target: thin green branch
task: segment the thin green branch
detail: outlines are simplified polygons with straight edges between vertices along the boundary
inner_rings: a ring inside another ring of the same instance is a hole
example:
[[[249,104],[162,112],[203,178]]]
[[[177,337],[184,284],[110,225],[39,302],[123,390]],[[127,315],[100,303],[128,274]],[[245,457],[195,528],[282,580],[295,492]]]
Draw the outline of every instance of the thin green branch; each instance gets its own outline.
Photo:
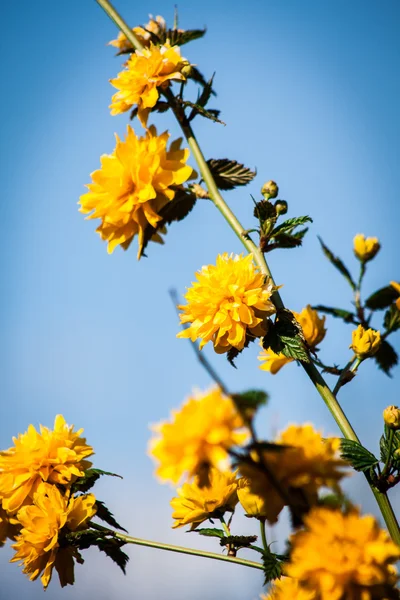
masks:
[[[263,545],[264,551],[267,554],[271,553],[270,552],[269,547],[267,541],[266,533],[266,529],[265,518],[260,518],[260,527],[261,537]]]

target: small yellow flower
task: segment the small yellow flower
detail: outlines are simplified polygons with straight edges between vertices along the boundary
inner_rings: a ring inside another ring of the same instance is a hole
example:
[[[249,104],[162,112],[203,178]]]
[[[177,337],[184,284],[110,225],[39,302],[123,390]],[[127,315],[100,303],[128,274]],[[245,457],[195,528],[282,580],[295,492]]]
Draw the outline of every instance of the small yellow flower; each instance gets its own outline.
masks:
[[[378,350],[381,344],[381,337],[380,332],[372,329],[364,329],[360,324],[352,333],[352,344],[348,347],[353,350],[358,357],[364,359],[373,356]]]
[[[385,424],[390,428],[396,430],[400,429],[400,410],[398,406],[391,405],[386,408],[383,412],[383,416]]]
[[[178,306],[183,313],[180,318],[182,324],[192,323],[189,327],[177,334],[177,338],[190,338],[193,342],[200,338],[200,349],[211,340],[217,353],[224,353],[233,348],[240,350],[244,348],[247,336],[254,338],[263,336],[267,329],[266,319],[276,311],[270,298],[275,289],[269,278],[265,277],[254,264],[252,255],[243,256],[224,253],[217,257],[216,266],[212,265],[204,266],[196,275],[197,281],[193,282],[186,294],[187,305]]]
[[[77,478],[83,476],[86,469],[93,464],[86,459],[93,454],[93,448],[86,444],[86,439],[82,437],[83,429],[74,432],[73,426],[68,426],[62,415],[56,415],[53,432],[46,427],[40,426],[40,434],[32,424],[25,433],[13,439],[14,446],[5,451],[0,452],[0,498],[4,509],[10,514],[15,514],[25,503],[30,503],[38,485],[43,481],[67,486],[74,482]]]
[[[373,237],[367,238],[362,234],[357,234],[354,238],[353,243],[355,256],[362,262],[366,262],[374,258],[380,249],[380,244],[378,238]]]
[[[237,493],[239,501],[247,516],[264,519],[269,515],[268,502],[268,498],[259,495],[252,492],[251,482],[248,478],[243,477],[239,479]]]
[[[278,438],[275,443],[285,446],[281,451],[264,451],[263,455],[266,463],[283,489],[288,490],[292,488],[301,490],[303,496],[311,506],[316,503],[318,490],[322,487],[328,487],[337,491],[339,480],[347,474],[341,470],[347,465],[338,455],[340,442],[337,438],[323,439],[320,433],[314,430],[311,424],[303,425],[290,425]],[[250,498],[255,505],[255,511],[260,508],[260,516],[266,517],[270,523],[276,522],[279,514],[285,505],[284,499],[258,467],[243,462],[240,466],[240,473],[248,480],[246,492],[253,494],[259,498]],[[242,502],[240,487],[238,493],[240,502]],[[258,458],[255,454],[254,461],[259,462]],[[244,504],[245,511],[250,508]]]
[[[172,517],[175,521],[173,528],[181,527],[191,523],[191,530],[196,529],[198,525],[210,518],[221,516],[227,511],[233,511],[238,501],[237,492],[238,482],[236,478],[237,472],[221,472],[212,467],[209,474],[209,484],[205,486],[201,487],[198,477],[193,483],[184,483],[182,487],[177,489],[178,497],[173,498],[170,503],[174,511]]]
[[[183,67],[189,63],[181,57],[179,46],[171,47],[168,42],[162,46],[155,46],[151,43],[149,48],[145,48],[132,54],[125,66],[125,70],[119,73],[117,77],[109,81],[118,91],[113,95],[110,107],[112,115],[120,114],[131,109],[134,105],[138,105],[138,118],[143,127],[146,128],[149,113],[159,98],[159,88],[164,89],[169,86],[170,80],[185,80],[185,76],[181,72]]]
[[[7,513],[2,507],[0,503],[0,548],[4,545],[7,539],[11,539],[14,540],[16,535],[20,532],[20,528],[14,517],[10,519],[10,517]]]
[[[24,565],[23,572],[29,576],[30,580],[36,580],[41,574],[42,587],[47,588],[51,578],[54,566],[59,574],[61,586],[74,583],[74,559],[82,560],[77,550],[66,545],[64,541],[64,533],[85,529],[88,522],[96,513],[95,498],[92,494],[84,495],[70,499],[68,494],[64,495],[60,492],[56,485],[41,483],[33,496],[33,504],[20,509],[17,516],[22,528],[16,542],[12,547],[17,551],[10,562],[19,562]]]
[[[159,35],[161,31],[166,29],[166,23],[163,17],[157,15],[154,19],[150,14],[150,19],[148,23],[142,27],[134,27],[132,30],[140,43],[145,47],[150,46],[151,35],[149,32]],[[123,33],[119,32],[117,39],[110,41],[108,45],[115,47],[121,52],[125,52],[128,50],[133,49],[131,44]]]
[[[380,600],[389,596],[394,584],[393,564],[400,559],[400,549],[390,538],[387,532],[379,528],[375,519],[369,515],[361,517],[356,509],[344,515],[338,510],[318,507],[312,509],[305,519],[305,529],[294,534],[291,539],[292,549],[290,562],[285,569],[286,574],[298,580],[301,586],[314,592],[319,600],[340,600],[344,598],[350,598],[366,600]]]
[[[248,434],[244,429],[243,420],[236,410],[232,399],[222,394],[219,388],[213,388],[208,391],[189,398],[183,406],[180,411],[173,411],[171,422],[162,422],[152,428],[158,434],[150,441],[149,453],[159,464],[155,472],[161,480],[178,483],[185,474],[190,477],[198,475],[202,477],[212,466],[226,471],[228,459],[228,451],[232,446],[241,445],[248,439]]]
[[[87,186],[90,191],[80,197],[80,212],[89,214],[88,219],[101,218],[101,223],[97,230],[103,240],[108,240],[108,252],[112,253],[116,246],[121,245],[124,249],[128,248],[134,236],[138,233],[139,245],[138,259],[140,258],[144,244],[145,232],[148,227],[155,227],[163,219],[159,214],[161,209],[174,199],[177,189],[186,181],[195,176],[194,170],[186,164],[189,156],[189,150],[180,148],[181,139],[173,142],[167,151],[167,144],[169,136],[167,131],[158,136],[155,128],[151,127],[143,137],[137,137],[133,129],[128,126],[126,140],[122,141],[117,137],[116,147],[112,154],[101,156],[101,169],[92,173],[92,183]],[[157,234],[153,241],[162,241]]]
[[[390,281],[390,284],[395,290],[398,294],[399,296],[396,300],[395,303],[398,310],[400,311],[400,287],[400,283],[394,281]]]
[[[319,343],[324,339],[326,333],[325,322],[325,316],[321,318],[316,310],[312,309],[309,304],[299,313],[293,313],[297,321],[301,325],[304,337],[310,349],[314,350]],[[277,354],[270,349],[266,350],[263,349],[258,358],[263,364],[260,365],[260,369],[271,372],[271,374],[276,374],[284,365],[293,361],[293,359],[285,356],[281,353]]]
[[[260,600],[319,600],[319,598],[313,590],[308,590],[300,586],[297,580],[289,577],[285,577],[281,579],[274,581],[271,591],[268,595],[262,595]]]

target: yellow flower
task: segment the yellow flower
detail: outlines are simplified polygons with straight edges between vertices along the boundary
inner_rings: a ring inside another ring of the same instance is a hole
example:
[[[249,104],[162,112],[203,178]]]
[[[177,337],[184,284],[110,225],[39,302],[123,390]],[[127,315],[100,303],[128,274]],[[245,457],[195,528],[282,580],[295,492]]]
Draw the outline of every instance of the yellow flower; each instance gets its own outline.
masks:
[[[14,540],[16,535],[19,533],[20,529],[19,525],[14,518],[10,520],[8,513],[4,510],[0,503],[0,548],[4,545],[7,539],[11,539]]]
[[[327,487],[337,490],[339,480],[346,474],[341,469],[347,465],[338,455],[340,441],[336,438],[323,439],[320,433],[314,430],[311,424],[303,425],[290,425],[278,438],[275,443],[285,446],[281,451],[264,451],[264,460],[280,485],[291,496],[290,490],[297,489],[301,492],[302,497],[311,505],[316,503],[318,490],[322,487]],[[281,495],[272,485],[267,476],[263,475],[262,470],[249,464],[243,463],[240,467],[241,474],[248,480],[246,492],[259,496],[258,506],[261,510],[260,515],[266,517],[270,523],[276,522],[279,514],[286,503]],[[238,493],[240,502],[242,502],[239,488]],[[258,462],[256,454],[253,458]],[[245,511],[248,507],[244,504]]]
[[[339,511],[321,507],[313,509],[305,519],[305,529],[294,534],[291,539],[292,546],[291,559],[285,570],[288,576],[298,579],[300,584],[310,591],[314,590],[319,600],[339,600],[346,598],[365,600],[380,600],[389,595],[394,583],[393,564],[400,559],[400,548],[392,542],[386,531],[380,529],[375,519],[371,516],[360,516],[357,510],[353,510],[347,514],[343,514]]]
[[[289,577],[285,577],[274,582],[271,592],[267,595],[262,595],[260,600],[319,600],[316,594],[313,590],[307,590],[301,587],[300,586],[297,580]]]
[[[400,429],[400,410],[398,406],[391,405],[386,408],[383,412],[383,416],[385,424],[390,428],[396,430]]]
[[[118,91],[112,96],[111,114],[115,115],[130,110],[134,105],[138,105],[138,117],[142,126],[146,128],[149,113],[159,98],[158,88],[164,89],[169,86],[170,79],[185,81],[185,77],[182,73],[182,68],[189,63],[181,57],[179,46],[171,47],[168,41],[164,46],[155,46],[151,43],[149,48],[145,48],[132,54],[125,66],[125,70],[118,74],[117,78],[109,81]]]
[[[242,351],[246,342],[246,336],[254,338],[263,336],[267,329],[266,318],[275,312],[275,308],[270,298],[275,289],[270,280],[264,276],[254,264],[252,255],[243,256],[224,253],[218,256],[216,265],[204,266],[196,275],[197,281],[192,283],[185,296],[188,304],[179,306],[183,313],[180,318],[182,324],[191,323],[189,327],[178,334],[178,338],[190,338],[193,342],[199,338],[201,349],[207,342],[212,341],[216,352],[223,353],[233,348]]]
[[[32,501],[32,496],[41,481],[69,486],[78,477],[83,476],[86,469],[90,467],[92,463],[85,459],[93,454],[93,447],[86,445],[86,439],[82,437],[83,429],[74,432],[73,426],[68,426],[62,415],[56,415],[53,432],[46,427],[40,426],[40,434],[32,424],[24,434],[19,434],[17,438],[13,438],[14,446],[5,451],[0,452],[0,497],[4,509],[10,514],[16,513],[23,505]]]
[[[326,333],[325,322],[325,316],[321,318],[316,310],[312,309],[308,304],[300,313],[292,312],[300,325],[301,325],[304,337],[310,349],[314,350],[319,343],[324,339]],[[265,350],[263,349],[258,358],[263,364],[260,365],[260,369],[271,372],[271,374],[276,374],[284,365],[294,360],[285,356],[281,353],[274,353],[271,349]]]
[[[175,521],[173,528],[181,527],[191,523],[191,530],[195,529],[200,524],[210,518],[221,516],[227,511],[233,512],[238,501],[237,492],[238,482],[236,478],[237,472],[227,472],[223,473],[212,467],[209,474],[209,481],[208,485],[201,487],[199,479],[197,477],[193,483],[184,483],[182,487],[177,489],[178,497],[173,498],[170,503],[174,511],[172,517]]]
[[[149,453],[159,464],[156,473],[160,479],[178,483],[183,475],[206,477],[211,466],[225,470],[227,466],[228,451],[232,446],[241,445],[247,440],[248,435],[244,428],[243,420],[236,410],[231,398],[223,395],[219,388],[212,388],[206,392],[189,398],[180,411],[173,411],[171,422],[162,422],[152,428],[158,435],[150,441]]]
[[[364,329],[360,324],[352,333],[352,344],[348,347],[353,350],[358,357],[364,359],[373,356],[378,350],[381,344],[381,337],[380,332],[372,329]]]
[[[247,516],[264,519],[269,515],[268,504],[268,498],[264,497],[252,492],[251,483],[249,479],[243,477],[239,479],[237,493],[239,501]]]
[[[390,281],[390,284],[395,290],[399,295],[395,302],[397,308],[400,312],[400,283],[398,283],[394,281]]]
[[[77,550],[65,545],[64,534],[69,532],[87,528],[87,522],[96,514],[95,497],[91,494],[85,495],[74,498],[69,498],[68,494],[63,495],[55,485],[41,483],[33,497],[33,504],[20,509],[17,516],[22,526],[21,531],[13,547],[17,551],[10,562],[19,562],[24,565],[23,572],[29,576],[30,580],[35,580],[41,575],[42,584],[46,589],[51,579],[53,567],[55,567],[59,575],[61,586],[74,583],[74,558],[82,560]]]
[[[148,23],[142,27],[134,27],[132,30],[142,46],[147,47],[150,45],[151,36],[150,32],[156,35],[160,35],[161,31],[166,29],[166,23],[163,17],[157,15],[154,19],[150,14],[150,19]],[[119,32],[117,39],[110,41],[108,45],[118,48],[119,52],[125,52],[128,50],[133,49],[131,44],[123,33]]]
[[[177,188],[183,183],[195,175],[193,169],[185,164],[189,156],[189,149],[180,149],[181,140],[175,140],[167,151],[167,144],[169,135],[166,131],[158,137],[155,127],[151,127],[143,137],[137,137],[133,129],[128,126],[126,140],[122,141],[117,137],[116,147],[112,154],[101,156],[101,168],[92,174],[92,183],[87,186],[90,191],[80,197],[80,213],[91,213],[87,219],[100,218],[102,222],[97,230],[101,238],[108,241],[108,252],[112,253],[116,246],[121,245],[124,249],[128,248],[134,236],[138,233],[139,243],[138,257],[140,258],[144,242],[145,232],[148,227],[155,227],[163,219],[159,214],[161,209],[174,199]],[[160,236],[156,235],[153,241],[161,241]]]
[[[380,244],[378,238],[373,237],[367,238],[362,234],[357,234],[354,238],[353,242],[353,246],[355,256],[362,262],[366,262],[374,258],[378,252],[380,248]]]

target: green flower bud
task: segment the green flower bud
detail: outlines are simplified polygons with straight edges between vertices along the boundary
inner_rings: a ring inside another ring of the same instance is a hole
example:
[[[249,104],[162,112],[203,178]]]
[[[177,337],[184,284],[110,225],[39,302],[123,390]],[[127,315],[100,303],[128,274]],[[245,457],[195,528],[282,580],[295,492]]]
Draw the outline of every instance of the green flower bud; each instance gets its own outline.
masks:
[[[272,199],[277,197],[279,190],[278,186],[274,181],[270,180],[264,184],[261,190],[261,192],[263,196],[266,200]]]
[[[277,200],[274,205],[275,206],[275,210],[277,215],[283,215],[287,213],[288,209],[288,204],[286,201],[282,200]]]

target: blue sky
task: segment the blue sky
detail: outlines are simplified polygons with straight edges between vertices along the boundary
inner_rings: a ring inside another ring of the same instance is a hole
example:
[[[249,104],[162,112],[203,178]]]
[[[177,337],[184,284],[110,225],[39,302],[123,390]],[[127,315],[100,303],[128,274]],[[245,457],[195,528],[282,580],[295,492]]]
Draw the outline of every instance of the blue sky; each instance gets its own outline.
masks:
[[[109,256],[91,221],[85,221],[76,204],[101,154],[113,151],[115,131],[123,136],[128,116],[110,117],[108,107],[113,89],[108,82],[120,69],[122,62],[105,43],[116,36],[116,29],[95,2],[14,1],[3,12],[1,44],[4,91],[0,99],[2,113],[3,247],[0,260],[4,291],[0,300],[3,338],[0,362],[3,404],[0,422],[0,446],[4,448],[31,423],[51,425],[57,412],[84,429],[96,451],[95,466],[123,474],[124,480],[103,481],[95,490],[133,535],[213,549],[210,540],[189,539],[184,532],[171,531],[169,500],[174,491],[155,482],[152,463],[146,456],[148,425],[166,417],[195,388],[211,384],[185,341],[174,338],[179,326],[167,291],[173,286],[182,294],[201,265],[211,263],[219,252],[242,252],[240,244],[211,203],[201,201],[185,222],[170,227],[165,246],[149,246],[148,259],[136,262],[136,242],[126,254],[119,249]],[[181,28],[207,27],[206,37],[183,48],[182,53],[208,77],[215,71],[216,105],[227,127],[195,119],[195,130],[207,158],[234,158],[258,171],[253,184],[226,194],[227,201],[247,228],[253,226],[251,194],[257,196],[264,181],[272,178],[280,184],[281,196],[289,202],[289,216],[308,213],[315,220],[301,250],[273,252],[269,262],[286,304],[296,311],[311,302],[349,307],[349,289],[320,253],[317,234],[356,272],[358,265],[352,253],[352,238],[359,232],[382,239],[382,250],[368,270],[364,283],[367,294],[399,277],[397,233],[399,218],[399,39],[397,34],[400,12],[398,0],[324,3],[311,0],[185,3],[179,5]],[[126,579],[96,552],[89,552],[86,565],[77,568],[76,587],[61,591],[55,579],[49,591],[52,598],[83,598],[95,592],[97,599],[131,598],[133,588],[146,600],[161,592],[168,598],[218,598],[222,590],[232,598],[258,598],[263,578],[246,569],[130,547],[131,562]],[[259,371],[255,346],[240,357],[237,371],[207,348],[205,352],[231,388],[264,387],[271,395],[270,405],[258,415],[259,434],[268,435],[290,422],[311,421],[326,434],[337,434],[335,424],[301,368],[291,364],[274,377]],[[398,403],[396,382],[375,369],[373,363],[363,364],[358,377],[340,393],[343,406],[365,444],[374,450],[381,432],[381,412],[386,405]],[[149,4],[120,0],[115,5],[131,26],[146,22],[149,12],[172,20],[173,4],[162,0]],[[8,565],[9,550],[1,550],[2,589],[34,599],[42,596],[40,585],[27,582],[16,565]],[[346,363],[352,328],[330,320],[322,354],[326,361]],[[361,477],[353,477],[349,485],[354,498],[369,512],[376,509]],[[180,134],[169,114],[154,117],[159,131],[169,128],[173,138]],[[238,527],[248,532],[250,523],[238,518]]]

